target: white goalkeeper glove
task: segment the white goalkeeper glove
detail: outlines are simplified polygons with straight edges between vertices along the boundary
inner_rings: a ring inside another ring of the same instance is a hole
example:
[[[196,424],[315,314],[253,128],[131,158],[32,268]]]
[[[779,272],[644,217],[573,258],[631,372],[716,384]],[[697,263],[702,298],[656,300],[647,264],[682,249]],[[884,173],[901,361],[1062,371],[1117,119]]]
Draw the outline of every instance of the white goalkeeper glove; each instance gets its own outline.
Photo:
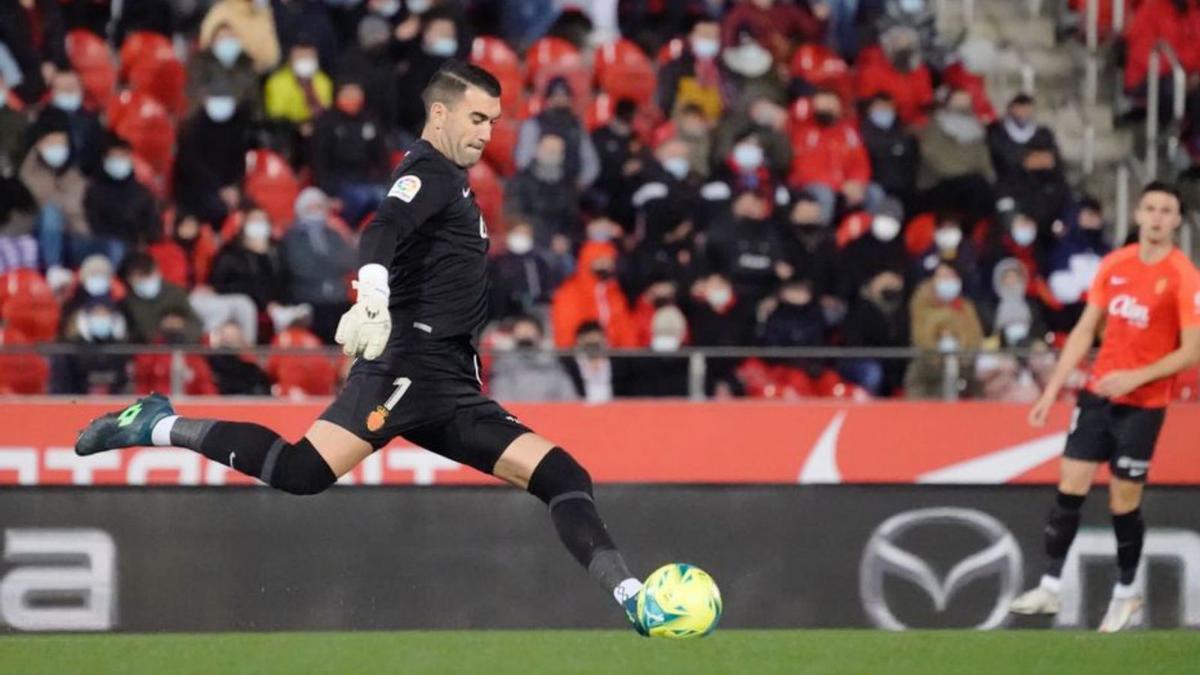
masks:
[[[353,357],[361,356],[369,361],[381,356],[390,335],[391,323],[388,302],[390,294],[387,269],[379,264],[367,264],[360,269],[358,277],[352,284],[357,291],[357,302],[340,318],[334,341],[343,346],[344,354]]]

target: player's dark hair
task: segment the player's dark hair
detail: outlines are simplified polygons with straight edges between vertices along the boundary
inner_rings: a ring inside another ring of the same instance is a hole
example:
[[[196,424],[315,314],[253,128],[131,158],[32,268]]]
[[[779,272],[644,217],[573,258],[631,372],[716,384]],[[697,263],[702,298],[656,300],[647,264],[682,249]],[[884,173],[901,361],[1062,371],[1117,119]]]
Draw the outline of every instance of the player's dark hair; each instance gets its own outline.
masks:
[[[1181,213],[1185,210],[1184,203],[1181,193],[1175,185],[1164,181],[1155,180],[1146,185],[1140,193],[1139,200],[1146,195],[1153,192],[1164,193],[1174,197]]]
[[[460,99],[471,85],[482,90],[490,96],[498,98],[501,94],[501,86],[498,80],[483,68],[455,59],[449,59],[436,71],[423,91],[421,96],[427,115],[434,102],[440,102],[448,106]]]

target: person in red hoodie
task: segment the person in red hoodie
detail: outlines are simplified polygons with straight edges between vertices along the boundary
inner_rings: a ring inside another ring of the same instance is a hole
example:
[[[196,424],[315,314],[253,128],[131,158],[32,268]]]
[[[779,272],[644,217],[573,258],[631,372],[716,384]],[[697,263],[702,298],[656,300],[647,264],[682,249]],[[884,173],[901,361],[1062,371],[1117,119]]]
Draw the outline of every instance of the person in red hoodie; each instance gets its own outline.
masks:
[[[922,126],[928,118],[927,112],[934,102],[934,95],[930,71],[922,61],[918,33],[910,27],[897,26],[889,29],[880,36],[880,44],[863,50],[857,62],[858,78],[856,84],[856,95],[859,100],[864,100],[881,93],[889,94],[896,105],[898,116],[905,125]]]
[[[589,321],[595,321],[604,326],[610,347],[627,348],[636,347],[636,335],[627,300],[615,278],[617,250],[610,242],[590,241],[581,248],[576,272],[564,282],[554,294],[551,311],[556,347],[565,348],[572,346],[578,327]]]
[[[792,134],[793,162],[788,182],[794,188],[803,189],[816,197],[827,220],[833,218],[835,204],[839,197],[846,207],[855,208],[865,205],[869,208],[883,199],[882,189],[870,184],[871,174],[870,158],[858,130],[842,117],[841,100],[834,90],[822,89],[813,96],[814,113],[810,120],[795,127]]]

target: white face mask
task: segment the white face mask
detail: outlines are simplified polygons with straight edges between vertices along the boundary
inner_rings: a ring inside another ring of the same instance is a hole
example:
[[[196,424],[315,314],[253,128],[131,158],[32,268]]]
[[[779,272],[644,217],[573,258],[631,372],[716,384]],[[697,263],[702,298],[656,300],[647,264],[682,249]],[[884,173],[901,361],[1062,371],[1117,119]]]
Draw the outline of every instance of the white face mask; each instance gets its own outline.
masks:
[[[247,221],[244,227],[244,231],[247,238],[253,241],[262,242],[269,239],[271,232],[271,226],[266,220],[259,218],[255,218]]]
[[[1019,343],[1025,339],[1029,334],[1030,328],[1028,324],[1021,323],[1007,324],[1003,329],[1006,342],[1011,345]]]
[[[531,251],[533,247],[533,239],[529,234],[521,232],[515,232],[508,235],[506,239],[506,244],[509,251],[517,255],[523,255]]]
[[[750,143],[741,143],[736,145],[733,151],[733,158],[735,163],[743,169],[752,171],[757,169],[763,164],[763,151],[761,147]]]
[[[115,180],[123,180],[129,176],[132,172],[132,162],[130,158],[121,156],[113,156],[105,159],[104,164],[104,169],[107,174]]]
[[[946,354],[957,352],[959,348],[959,342],[953,335],[945,335],[939,338],[937,347],[939,352]]]
[[[1023,225],[1012,228],[1012,237],[1015,243],[1022,247],[1026,247],[1032,244],[1036,240],[1037,234],[1036,226]]]
[[[140,279],[131,283],[132,289],[137,296],[142,299],[149,300],[158,296],[161,291],[162,280],[160,276],[155,275],[153,276]]]
[[[681,345],[681,340],[679,337],[666,335],[657,335],[652,337],[650,347],[652,351],[659,352],[669,352],[676,351]]]
[[[236,110],[236,100],[231,96],[210,96],[205,101],[205,109],[206,113],[214,122],[221,123],[225,122],[232,118]]]
[[[375,12],[385,17],[392,17],[398,13],[401,7],[399,0],[386,0],[388,1],[377,3],[375,6]]]
[[[432,5],[432,0],[407,0],[407,7],[410,12],[416,14],[422,14],[428,11]]]
[[[877,215],[872,221],[872,232],[876,239],[883,242],[892,242],[900,232],[901,225],[896,218],[886,215]]]
[[[318,63],[316,59],[309,57],[295,59],[292,63],[292,69],[296,76],[302,79],[310,79],[316,74],[318,67]]]
[[[936,280],[934,286],[935,293],[940,300],[944,302],[949,302],[958,298],[961,292],[961,280],[954,278],[942,278]]]
[[[86,317],[85,324],[88,333],[93,339],[107,340],[112,336],[114,325],[113,317],[108,314],[93,314]]]
[[[951,251],[957,249],[961,242],[963,235],[960,229],[953,227],[939,228],[935,232],[934,238],[936,246],[943,251]]]
[[[73,112],[79,110],[82,104],[83,98],[80,92],[63,93],[55,93],[52,97],[52,102],[55,107],[68,112]]]
[[[425,51],[432,56],[445,57],[449,57],[453,56],[457,53],[458,47],[457,39],[450,37],[437,38],[425,43]]]
[[[690,161],[685,157],[672,157],[662,162],[663,168],[678,180],[682,180],[687,176],[690,169]]]
[[[692,39],[690,43],[693,55],[698,58],[703,59],[709,59],[713,58],[718,54],[720,47],[720,43],[716,40],[705,38],[699,38],[697,39]]]
[[[715,309],[722,309],[731,301],[733,296],[732,291],[729,287],[723,286],[717,286],[709,289],[706,295],[707,302]]]
[[[111,280],[105,276],[87,276],[82,281],[82,286],[87,293],[92,296],[100,296],[108,294],[111,287]]]
[[[67,161],[69,157],[69,147],[64,144],[56,143],[51,145],[39,146],[38,151],[44,162],[51,167],[56,169],[62,167]]]
[[[222,64],[227,67],[231,66],[235,63],[242,52],[242,47],[240,42],[237,38],[228,36],[217,39],[212,46],[212,51],[215,58]]]

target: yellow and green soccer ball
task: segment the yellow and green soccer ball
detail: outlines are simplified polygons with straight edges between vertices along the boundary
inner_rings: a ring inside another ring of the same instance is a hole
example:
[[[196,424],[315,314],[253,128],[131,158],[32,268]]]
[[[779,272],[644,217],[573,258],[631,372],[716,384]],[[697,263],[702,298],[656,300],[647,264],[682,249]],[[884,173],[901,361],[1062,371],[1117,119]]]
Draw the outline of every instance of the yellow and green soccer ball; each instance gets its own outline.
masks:
[[[646,579],[643,591],[637,601],[637,619],[650,637],[682,638],[703,637],[715,630],[721,617],[723,605],[719,589],[711,576],[700,568],[685,563],[672,563],[659,568]]]

